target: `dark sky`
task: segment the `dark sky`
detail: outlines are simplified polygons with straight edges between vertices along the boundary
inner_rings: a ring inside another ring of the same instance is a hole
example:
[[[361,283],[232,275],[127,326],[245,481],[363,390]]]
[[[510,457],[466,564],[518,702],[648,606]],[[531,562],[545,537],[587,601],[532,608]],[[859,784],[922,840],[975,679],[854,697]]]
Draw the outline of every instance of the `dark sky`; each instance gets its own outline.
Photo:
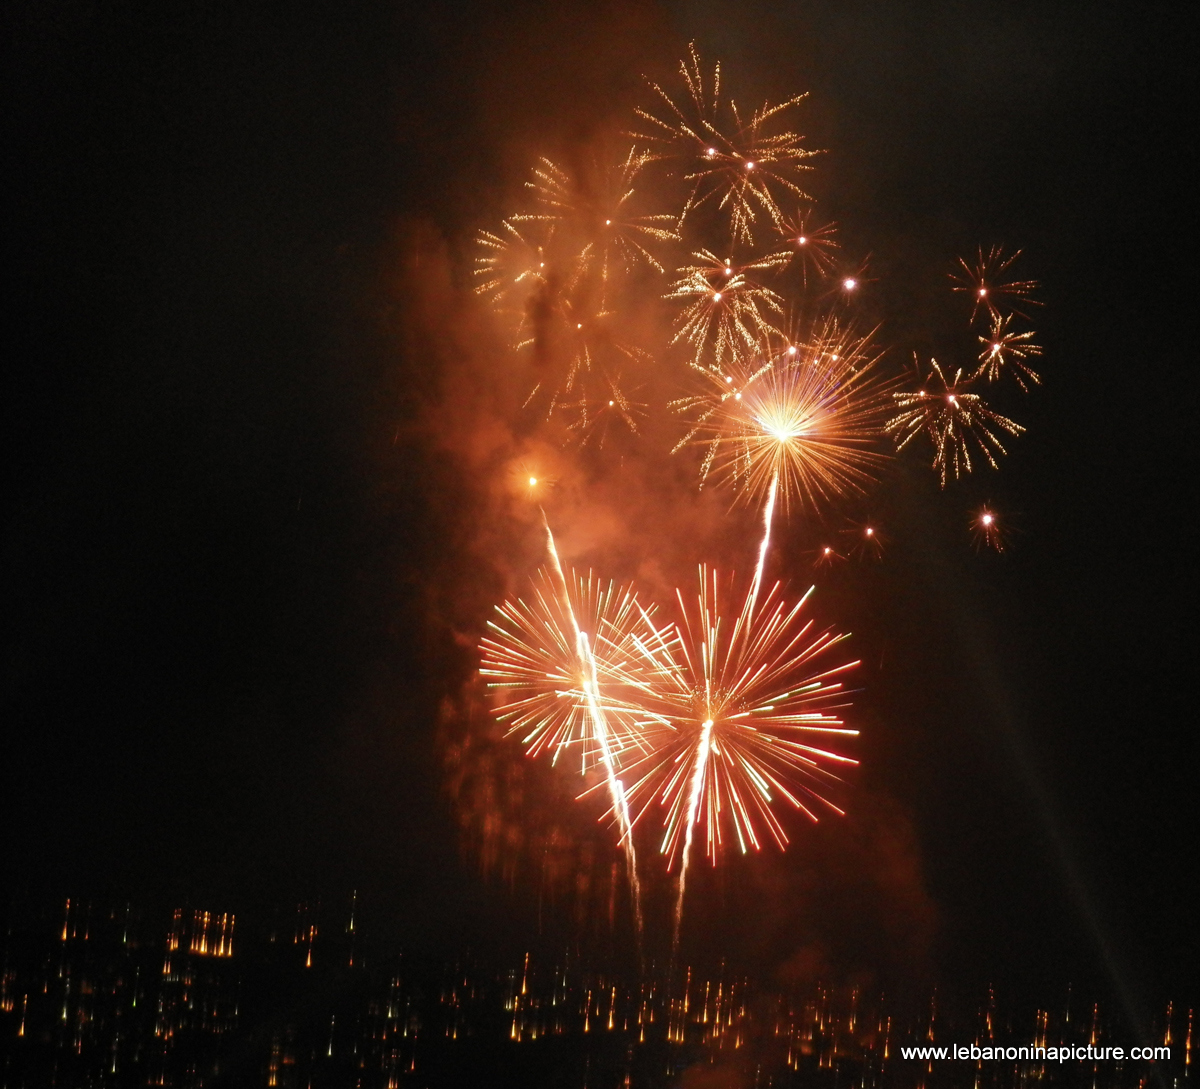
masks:
[[[1000,473],[946,497],[911,463],[892,553],[843,592],[847,622],[865,631],[864,785],[905,815],[935,925],[934,975],[1042,987],[1081,977],[1153,998],[1197,987],[1200,847],[1195,801],[1193,440],[1196,400],[1193,137],[1184,117],[1194,97],[1194,62],[1172,6],[985,3],[849,3],[285,5],[13,3],[4,14],[5,481],[0,873],[15,888],[262,902],[357,886],[416,941],[454,941],[519,908],[460,861],[434,739],[436,708],[470,671],[469,635],[505,579],[481,566],[474,526],[484,485],[428,433],[428,411],[453,396],[406,303],[414,238],[441,238],[460,269],[473,232],[502,216],[532,155],[584,138],[636,101],[641,72],[667,73],[689,39],[725,62],[750,99],[808,88],[812,142],[827,149],[817,195],[897,290],[982,241],[1023,245],[1043,289],[1046,386],[1021,409],[1029,429]],[[961,524],[967,498],[1002,501],[1022,531],[1004,557],[973,553]]]

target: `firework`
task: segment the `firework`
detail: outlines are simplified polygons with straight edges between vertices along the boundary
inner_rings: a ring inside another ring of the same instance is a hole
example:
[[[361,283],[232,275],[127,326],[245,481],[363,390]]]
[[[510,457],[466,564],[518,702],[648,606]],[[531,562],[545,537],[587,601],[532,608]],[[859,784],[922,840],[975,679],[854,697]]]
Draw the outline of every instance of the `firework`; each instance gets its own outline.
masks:
[[[1005,370],[1009,370],[1023,390],[1028,390],[1027,381],[1037,384],[1042,383],[1039,374],[1032,369],[1029,360],[1041,355],[1042,350],[1040,346],[1032,342],[1033,332],[1016,332],[1010,328],[1011,315],[996,316],[987,335],[978,337],[982,347],[979,357],[979,366],[971,378],[986,376],[989,382],[998,379]]]
[[[885,458],[874,446],[883,426],[888,390],[876,377],[877,356],[868,337],[857,337],[830,321],[807,344],[780,346],[754,358],[753,364],[728,367],[724,373],[697,368],[704,384],[701,393],[673,402],[677,411],[692,417],[692,426],[676,449],[688,444],[702,445],[706,451],[701,470],[702,483],[713,472],[729,480],[747,502],[766,496],[776,481],[784,507],[797,502],[810,507],[864,489]]]
[[[973,304],[971,322],[983,311],[994,321],[1007,311],[1021,314],[1020,306],[1039,305],[1032,295],[1038,285],[1035,280],[1017,280],[1012,278],[1011,267],[1020,255],[1021,250],[1006,256],[1001,246],[992,246],[986,253],[980,246],[975,263],[969,264],[964,258],[959,260],[960,270],[951,276],[955,283],[954,290],[970,294]]]
[[[672,343],[685,342],[693,346],[693,364],[703,365],[706,349],[710,350],[714,366],[721,367],[755,347],[762,338],[777,331],[774,323],[783,315],[782,300],[777,293],[756,280],[753,273],[777,269],[787,260],[787,255],[774,254],[743,265],[729,259],[723,260],[705,249],[692,255],[701,263],[679,268],[680,277],[664,297],[683,301]]]
[[[839,778],[828,768],[856,762],[824,746],[830,736],[855,736],[836,714],[847,702],[841,677],[859,663],[832,664],[830,652],[846,637],[816,630],[803,611],[808,596],[789,606],[775,585],[756,606],[750,594],[730,612],[717,574],[701,567],[699,596],[691,608],[678,592],[679,620],[670,629],[657,631],[643,646],[642,672],[651,679],[642,696],[645,717],[663,731],[653,752],[630,766],[628,796],[638,821],[653,807],[663,812],[661,854],[685,872],[695,829],[703,828],[706,854],[714,864],[723,848],[733,842],[744,853],[770,842],[785,848],[788,834],[773,807],[783,801],[815,821],[821,809],[842,813],[827,796]]]
[[[848,547],[851,554],[863,559],[881,559],[888,539],[876,522],[863,522],[861,523],[851,523],[843,532],[849,543]]]
[[[813,223],[809,212],[801,212],[794,217],[781,220],[777,225],[780,234],[788,246],[790,262],[799,268],[803,287],[807,287],[810,276],[822,279],[828,278],[835,269],[834,251],[840,248],[836,239],[837,227],[832,224],[818,226]]]
[[[592,443],[599,449],[603,448],[611,430],[619,424],[632,434],[638,434],[638,420],[646,416],[646,404],[630,399],[620,384],[620,375],[615,378],[603,375],[606,388],[600,389],[597,397],[590,399],[584,398],[570,406],[577,414],[573,422],[568,425],[569,429],[578,433],[581,445]]]
[[[482,660],[480,671],[489,688],[500,691],[502,699],[494,711],[511,737],[518,738],[530,756],[549,754],[556,764],[565,753],[575,752],[582,773],[603,761],[605,744],[613,760],[631,748],[642,754],[648,750],[628,703],[617,694],[629,690],[621,649],[644,616],[631,589],[573,572],[564,577],[565,596],[551,567],[540,568],[529,596],[499,605],[481,644]],[[593,699],[605,718],[603,746],[592,715]]]
[[[659,112],[637,109],[642,127],[631,135],[645,144],[653,158],[667,161],[690,187],[678,220],[681,228],[688,215],[709,204],[727,217],[731,242],[752,242],[755,228],[765,220],[777,229],[785,222],[779,203],[785,199],[811,200],[798,184],[800,173],[811,168],[805,161],[817,153],[804,147],[801,136],[793,131],[769,132],[772,126],[806,97],[801,94],[776,105],[765,104],[745,121],[732,99],[721,100],[720,65],[714,66],[712,79],[706,79],[694,46],[689,46],[689,55],[679,66],[688,93],[678,101],[657,84],[649,84],[660,100]]]
[[[528,187],[535,196],[537,211],[513,217],[517,222],[538,222],[548,226],[573,244],[576,282],[592,276],[599,282],[600,307],[606,306],[611,283],[618,274],[630,275],[640,266],[663,273],[666,269],[653,249],[678,240],[674,216],[667,214],[639,214],[635,208],[636,181],[649,156],[630,148],[622,161],[609,168],[593,161],[589,177],[574,176],[547,158],[541,158]]]
[[[511,463],[507,471],[508,489],[510,493],[520,497],[529,502],[541,502],[544,498],[558,483],[558,478],[551,475],[544,466],[529,458],[523,458]]]
[[[971,523],[972,532],[978,546],[986,545],[998,552],[1003,552],[1005,548],[1005,541],[1004,528],[998,515],[990,506],[984,506],[973,517]]]
[[[1022,426],[990,409],[975,390],[1010,373],[1023,390],[1038,382],[1035,334],[1014,323],[1038,286],[1011,271],[1019,254],[980,248],[976,262],[960,261],[954,289],[972,295],[971,321],[982,345],[977,366],[952,373],[933,360],[923,389],[906,393],[881,375],[881,350],[834,318],[867,284],[867,267],[839,260],[836,227],[814,219],[800,181],[812,155],[790,120],[803,95],[744,115],[722,89],[720,66],[705,70],[690,47],[679,93],[651,84],[658,104],[638,112],[633,146],[614,158],[539,159],[526,186],[526,206],[480,237],[475,289],[498,311],[516,319],[516,346],[526,350],[535,375],[527,404],[563,422],[559,435],[602,450],[614,427],[639,435],[647,409],[633,395],[648,386],[661,343],[633,341],[660,323],[664,299],[675,306],[670,342],[684,355],[694,389],[669,405],[688,420],[682,446],[698,446],[702,488],[711,476],[762,512],[754,571],[743,593],[702,567],[697,599],[677,593],[678,617],[665,622],[628,587],[563,570],[547,524],[548,560],[527,597],[500,605],[482,644],[482,679],[498,694],[495,714],[528,754],[575,766],[588,779],[580,796],[603,791],[623,850],[639,921],[640,897],[633,831],[662,822],[659,849],[677,878],[676,937],[696,834],[713,864],[724,850],[787,845],[785,813],[791,807],[813,819],[832,810],[838,767],[852,762],[831,738],[856,734],[837,717],[847,703],[842,677],[857,663],[838,664],[841,636],[815,629],[802,600],[790,604],[765,578],[776,512],[830,508],[874,484],[891,449],[926,435],[942,485],[971,471],[980,457],[993,466]],[[837,550],[829,543],[816,551],[816,565],[883,552],[882,532],[876,524],[853,524]],[[980,542],[1002,548],[998,516],[985,507],[972,522]],[[547,489],[543,475],[530,468],[521,488],[532,501]],[[815,284],[816,322],[795,295]],[[648,204],[665,189],[678,199],[672,208]]]
[[[538,296],[545,292],[548,281],[547,255],[541,244],[529,238],[511,221],[505,219],[498,232],[480,231],[476,241],[480,250],[474,271],[476,292],[485,297],[497,311],[517,319],[519,328],[524,329]]]
[[[831,545],[826,544],[819,546],[809,554],[812,558],[814,568],[831,569],[838,563],[845,561],[846,556]]]
[[[958,478],[973,470],[972,448],[976,449],[993,468],[999,468],[996,456],[1006,454],[1000,434],[1018,435],[1025,430],[1021,425],[989,409],[979,395],[970,392],[960,369],[950,382],[936,360],[932,360],[927,385],[935,383],[941,388],[934,390],[923,388],[915,392],[898,392],[893,395],[899,412],[887,422],[887,429],[895,438],[898,449],[902,449],[921,434],[928,436],[934,447],[933,468],[937,469],[943,488],[950,477]]]

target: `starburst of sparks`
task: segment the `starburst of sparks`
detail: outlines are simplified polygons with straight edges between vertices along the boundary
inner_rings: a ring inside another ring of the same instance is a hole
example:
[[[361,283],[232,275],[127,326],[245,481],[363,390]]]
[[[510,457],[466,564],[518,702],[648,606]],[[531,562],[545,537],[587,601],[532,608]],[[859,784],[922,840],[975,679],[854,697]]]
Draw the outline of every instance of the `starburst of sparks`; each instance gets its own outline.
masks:
[[[615,761],[630,748],[641,754],[647,750],[636,716],[619,694],[630,692],[625,646],[648,618],[628,588],[573,572],[566,578],[567,600],[563,597],[552,569],[544,567],[537,573],[529,598],[506,601],[488,624],[489,633],[480,643],[482,658],[480,672],[490,689],[499,691],[501,699],[494,710],[510,736],[517,738],[533,758],[548,753],[556,764],[565,753],[573,752],[584,772],[604,758],[593,707],[602,713],[610,759]]]
[[[611,431],[619,424],[629,433],[635,435],[639,433],[638,422],[647,416],[646,403],[632,400],[620,383],[620,376],[611,377],[606,374],[604,378],[607,386],[593,399],[584,398],[570,406],[576,413],[575,419],[568,425],[568,429],[577,433],[581,445],[593,444],[599,449],[603,449]]]
[[[475,291],[487,299],[497,311],[515,319],[520,330],[525,331],[534,299],[546,290],[548,274],[546,252],[541,244],[529,238],[510,220],[504,220],[497,232],[481,230],[476,241],[479,247],[474,272],[476,278]]]
[[[1031,331],[1017,332],[1011,328],[1011,314],[995,317],[987,335],[978,337],[982,346],[979,356],[979,366],[972,377],[985,376],[989,382],[997,380],[1007,369],[1024,391],[1028,391],[1028,383],[1041,384],[1040,375],[1030,366],[1029,359],[1041,356],[1042,347],[1031,341],[1035,334]]]
[[[992,246],[985,252],[981,245],[973,264],[960,258],[958,271],[952,275],[955,291],[969,294],[973,304],[971,319],[973,323],[981,312],[986,313],[993,322],[1007,312],[1022,314],[1021,306],[1040,305],[1031,295],[1039,287],[1035,280],[1020,280],[1013,278],[1011,267],[1021,255],[1021,249],[1006,255],[1002,246]]]
[[[710,353],[713,365],[719,367],[754,349],[762,338],[777,331],[775,323],[783,316],[782,296],[756,279],[756,274],[778,269],[788,258],[782,254],[773,254],[741,265],[730,259],[723,260],[705,249],[692,255],[698,263],[680,267],[678,279],[664,297],[683,301],[672,343],[687,342],[693,349],[693,364],[702,365]]]
[[[837,714],[848,704],[843,678],[858,662],[835,662],[832,652],[846,637],[817,629],[805,612],[807,596],[789,605],[776,584],[757,605],[749,595],[741,602],[715,572],[701,567],[699,595],[690,606],[679,591],[677,622],[644,644],[641,670],[649,679],[642,697],[645,722],[665,730],[653,751],[627,768],[628,794],[636,823],[653,810],[662,814],[660,850],[670,865],[685,869],[695,830],[702,828],[706,854],[715,864],[722,848],[734,843],[741,852],[760,849],[768,841],[785,848],[789,837],[774,806],[784,803],[816,821],[820,810],[842,813],[828,795],[840,780],[832,769],[857,762],[827,747],[832,738],[857,735]]]
[[[574,176],[548,158],[542,157],[527,185],[534,195],[538,210],[513,217],[516,222],[536,222],[546,225],[568,241],[576,255],[573,288],[580,281],[593,275],[598,281],[602,308],[607,302],[607,295],[613,279],[620,274],[629,276],[641,265],[663,274],[664,266],[654,250],[661,245],[678,241],[673,214],[645,214],[636,209],[637,179],[649,156],[630,147],[623,161],[609,168],[593,161],[588,177]]]
[[[949,382],[937,360],[932,360],[926,387],[936,384],[941,388],[893,393],[895,404],[900,411],[887,422],[886,428],[895,438],[899,450],[921,435],[927,435],[934,447],[933,467],[938,472],[943,488],[951,476],[956,479],[973,471],[972,448],[994,468],[998,468],[997,455],[1006,454],[1001,435],[1019,435],[1025,429],[1012,420],[989,409],[980,396],[969,391],[969,380],[964,380],[960,369]]]
[[[702,483],[712,473],[729,481],[747,502],[764,497],[776,481],[784,507],[797,502],[809,507],[866,488],[885,459],[876,447],[888,402],[886,385],[877,378],[878,357],[868,337],[855,336],[831,321],[806,343],[776,346],[747,365],[729,366],[724,372],[699,367],[702,391],[673,403],[676,409],[692,418],[692,426],[677,448],[692,443],[706,448],[701,470]]]
[[[810,276],[819,279],[826,279],[837,269],[833,253],[841,247],[836,239],[837,227],[833,224],[815,225],[810,212],[804,210],[793,217],[782,219],[777,225],[780,236],[788,247],[789,262],[800,270],[802,286],[807,287]]]
[[[984,506],[973,517],[971,523],[972,531],[978,545],[984,545],[993,549],[998,552],[1003,552],[1006,545],[1004,527],[997,513],[989,506]]]
[[[722,100],[719,63],[707,79],[694,45],[680,67],[687,95],[675,98],[655,82],[649,84],[660,100],[658,112],[636,109],[643,125],[631,135],[646,146],[654,159],[665,160],[690,187],[679,217],[680,228],[689,215],[710,204],[727,218],[730,238],[733,243],[753,241],[755,229],[765,221],[778,229],[785,222],[779,203],[785,199],[812,200],[797,183],[801,173],[811,168],[806,160],[818,153],[805,147],[802,136],[793,130],[771,132],[774,124],[807,97],[801,94],[775,105],[767,103],[744,119],[734,100]]]

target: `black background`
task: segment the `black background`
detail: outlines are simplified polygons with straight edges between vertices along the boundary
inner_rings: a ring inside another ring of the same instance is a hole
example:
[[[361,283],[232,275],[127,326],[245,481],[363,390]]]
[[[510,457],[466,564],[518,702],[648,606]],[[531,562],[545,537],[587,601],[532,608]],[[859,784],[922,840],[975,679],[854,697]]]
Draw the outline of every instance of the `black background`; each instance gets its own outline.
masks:
[[[1022,411],[1030,430],[984,493],[1020,513],[1016,546],[1002,558],[970,551],[958,505],[918,486],[908,541],[877,570],[873,626],[890,664],[874,676],[865,773],[913,812],[929,894],[939,907],[938,974],[1038,988],[1086,976],[1149,1000],[1194,988],[1199,974],[1194,656],[1194,141],[1186,121],[1196,66],[1172,6],[987,3],[959,3],[356,5],[16,3],[4,15],[5,266],[3,792],[1,873],[12,889],[267,902],[354,886],[404,941],[449,945],[521,918],[504,890],[480,885],[457,851],[434,745],[435,706],[469,670],[453,588],[468,577],[474,481],[409,427],[442,395],[437,368],[406,340],[397,274],[413,222],[428,222],[464,255],[474,230],[499,218],[532,153],[570,141],[637,98],[640,72],[665,73],[691,38],[735,72],[753,97],[807,87],[813,143],[827,148],[821,195],[850,238],[870,239],[881,278],[998,239],[1025,246],[1044,299],[1045,385]]]

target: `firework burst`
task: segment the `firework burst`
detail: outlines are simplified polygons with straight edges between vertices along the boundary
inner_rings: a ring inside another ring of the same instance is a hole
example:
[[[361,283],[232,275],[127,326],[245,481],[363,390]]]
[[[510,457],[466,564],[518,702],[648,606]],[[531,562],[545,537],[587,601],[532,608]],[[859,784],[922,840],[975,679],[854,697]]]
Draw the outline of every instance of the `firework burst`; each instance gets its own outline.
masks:
[[[826,279],[836,271],[834,252],[840,248],[836,239],[837,227],[833,224],[816,225],[812,220],[811,213],[806,211],[780,221],[777,226],[782,239],[788,247],[789,262],[800,270],[802,286],[807,287],[809,278]]]
[[[971,521],[971,528],[977,546],[985,546],[993,549],[998,552],[1005,551],[1006,544],[1004,527],[997,513],[989,505],[982,508],[974,515]]]
[[[648,748],[629,702],[619,694],[632,692],[624,647],[647,617],[628,588],[573,572],[564,578],[565,598],[552,567],[544,567],[536,574],[530,596],[499,605],[481,644],[481,677],[501,696],[494,713],[533,758],[547,753],[556,764],[565,753],[574,752],[584,773],[608,756],[614,761],[630,750],[644,755]],[[599,738],[594,713],[597,707],[603,717],[605,737]]]
[[[979,248],[976,260],[972,263],[960,258],[958,271],[952,275],[955,291],[969,294],[973,301],[972,323],[981,312],[986,313],[993,322],[1006,312],[1022,314],[1021,306],[1039,305],[1032,295],[1039,285],[1033,280],[1017,280],[1012,277],[1011,267],[1021,255],[1020,249],[1007,256],[1001,246],[993,246],[986,252]]]
[[[795,502],[813,508],[828,500],[865,489],[885,458],[874,446],[881,432],[887,403],[887,388],[876,376],[877,356],[868,337],[855,336],[831,321],[804,345],[775,346],[754,359],[752,366],[732,366],[724,373],[698,368],[704,384],[701,393],[673,402],[677,410],[692,417],[692,427],[676,449],[691,443],[706,448],[701,470],[702,483],[712,473],[729,480],[746,502],[765,497],[776,482],[784,508]]]
[[[799,95],[777,105],[765,104],[744,120],[734,100],[722,100],[719,64],[714,66],[711,78],[706,78],[695,47],[690,45],[688,57],[679,65],[687,94],[677,99],[655,83],[649,84],[660,100],[658,112],[637,109],[642,125],[632,136],[647,147],[652,158],[667,161],[690,187],[678,220],[680,227],[691,213],[710,204],[727,218],[731,242],[752,242],[755,230],[765,221],[778,229],[785,222],[779,203],[786,199],[812,200],[797,184],[801,173],[811,168],[806,161],[817,153],[803,146],[803,138],[794,131],[768,131],[806,96]]]
[[[777,331],[775,324],[783,314],[782,297],[755,278],[755,274],[776,270],[787,261],[787,255],[775,254],[744,264],[737,264],[731,259],[723,260],[706,250],[693,254],[698,264],[680,267],[680,277],[664,297],[683,301],[672,343],[686,342],[693,348],[693,364],[704,365],[706,354],[711,354],[712,364],[720,367],[753,350],[762,338]]]
[[[476,239],[479,249],[474,270],[476,292],[486,298],[496,311],[514,319],[522,333],[530,319],[534,301],[547,290],[549,272],[545,249],[541,243],[529,237],[511,220],[504,220],[497,232],[482,230]]]
[[[950,477],[958,478],[973,471],[972,452],[973,447],[993,468],[998,468],[997,456],[1006,453],[1001,434],[1017,435],[1025,431],[1022,426],[988,408],[979,395],[968,392],[969,380],[964,381],[960,369],[949,382],[937,360],[932,360],[927,386],[937,383],[938,389],[922,388],[915,392],[898,392],[893,395],[899,412],[887,422],[886,428],[895,438],[898,449],[903,449],[919,435],[927,435],[934,447],[933,468],[938,471],[943,488]]]
[[[605,307],[616,277],[630,276],[641,266],[662,273],[666,270],[655,250],[678,240],[674,216],[667,214],[642,214],[635,208],[638,177],[649,156],[630,148],[624,160],[609,168],[593,161],[586,176],[575,176],[543,156],[527,185],[535,197],[537,211],[513,217],[516,222],[534,222],[543,224],[573,245],[575,277],[572,288],[587,278],[598,281],[601,309]]]
[[[804,610],[807,596],[789,606],[775,585],[756,606],[751,595],[730,611],[731,585],[722,586],[717,574],[701,567],[699,596],[691,607],[679,592],[679,621],[642,645],[642,673],[650,680],[641,698],[647,723],[664,731],[653,752],[628,767],[629,799],[638,821],[653,807],[663,813],[660,849],[670,865],[685,870],[696,827],[703,829],[706,854],[714,864],[723,848],[734,843],[743,854],[770,842],[785,848],[789,838],[774,805],[783,802],[816,821],[820,810],[842,813],[827,796],[839,780],[831,768],[856,762],[825,747],[831,737],[856,735],[836,714],[847,705],[842,677],[859,663],[833,663],[831,653],[846,637],[815,629]]]
[[[619,427],[634,435],[638,434],[638,422],[647,415],[645,403],[630,399],[620,381],[620,375],[614,378],[604,374],[605,388],[600,389],[598,396],[590,400],[585,398],[571,406],[576,412],[576,418],[567,427],[578,434],[580,445],[594,444],[598,449],[603,449],[611,431]]]
[[[987,335],[978,337],[982,346],[979,357],[979,366],[971,378],[986,377],[989,382],[997,380],[1006,371],[1010,372],[1023,390],[1028,391],[1027,382],[1040,385],[1041,377],[1031,366],[1029,360],[1041,356],[1042,348],[1032,341],[1034,331],[1018,332],[1010,328],[1012,315],[996,316]]]

